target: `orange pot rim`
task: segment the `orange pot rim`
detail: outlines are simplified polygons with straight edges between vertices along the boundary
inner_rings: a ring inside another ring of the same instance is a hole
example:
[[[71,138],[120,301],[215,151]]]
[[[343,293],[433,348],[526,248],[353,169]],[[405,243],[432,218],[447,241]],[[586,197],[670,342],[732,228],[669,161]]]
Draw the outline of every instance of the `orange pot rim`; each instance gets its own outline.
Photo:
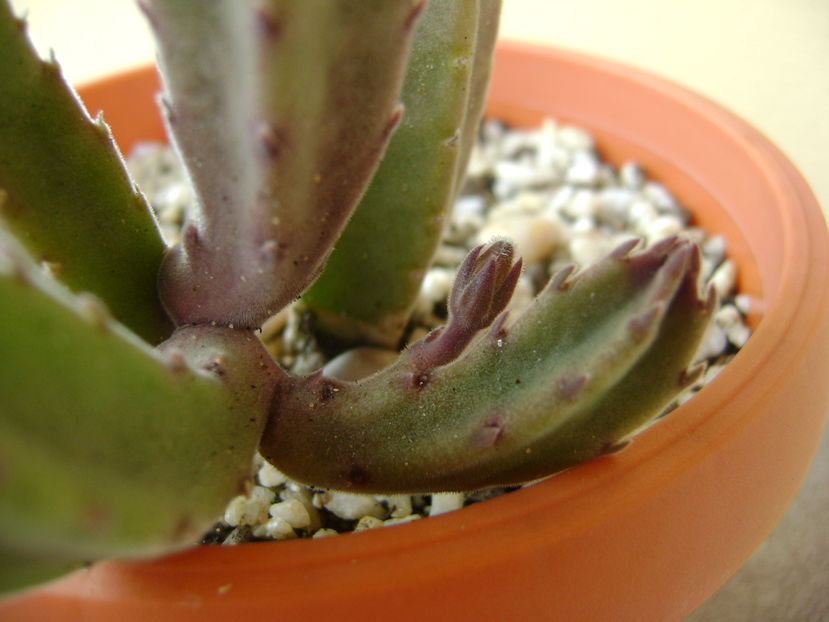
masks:
[[[360,592],[367,599],[428,603],[444,589],[463,584],[459,571],[488,590],[495,575],[526,575],[516,564],[543,570],[569,590],[568,577],[590,577],[590,569],[567,557],[580,536],[602,542],[608,558],[616,554],[616,541],[599,539],[616,525],[634,524],[633,514],[647,510],[642,521],[662,526],[676,518],[654,515],[662,497],[672,499],[670,490],[678,480],[691,491],[706,485],[702,473],[716,478],[719,465],[738,465],[747,460],[752,443],[772,446],[774,433],[768,422],[781,416],[768,410],[779,391],[799,391],[827,367],[818,351],[829,344],[829,244],[822,212],[804,180],[774,145],[749,125],[716,104],[677,85],[638,70],[574,52],[516,43],[500,45],[490,111],[521,116],[511,98],[509,70],[520,63],[553,65],[560,73],[579,72],[612,82],[618,97],[651,97],[729,142],[731,151],[740,156],[744,184],[762,187],[751,191],[764,215],[767,231],[742,234],[747,215],[702,175],[689,181],[698,197],[710,197],[741,232],[739,262],[753,299],[754,335],[727,368],[693,400],[642,434],[624,452],[579,466],[532,486],[459,511],[400,526],[326,539],[253,544],[236,547],[202,547],[152,562],[107,562],[39,590],[49,603],[84,609],[103,602],[130,601],[134,607],[181,597],[176,577],[186,575],[199,602],[220,612],[231,606],[267,607],[274,596],[290,611],[301,609],[297,594],[312,583],[325,603]],[[616,619],[679,619],[726,579],[759,543],[758,534],[767,533],[792,496],[811,456],[791,457],[782,478],[797,479],[775,497],[767,517],[746,520],[754,544],[740,541],[716,575],[679,603],[650,605],[638,611],[662,617],[625,617],[623,604]],[[655,164],[671,157],[663,145],[633,136],[626,129],[582,119],[576,104],[562,116],[596,130],[600,140],[607,134],[652,156]],[[808,440],[822,424],[829,395],[820,385],[809,398],[808,430],[798,436],[802,453],[815,450]],[[401,593],[377,578],[378,569],[391,560],[407,585]],[[538,100],[516,105],[531,112],[526,118],[546,114],[540,86]],[[144,67],[115,78],[127,84],[150,71]],[[561,549],[571,568],[558,569],[549,558]],[[601,551],[578,554],[599,568]],[[33,603],[37,592],[20,598],[22,612]],[[80,90],[84,98],[95,99],[96,84]],[[761,238],[767,238],[774,258],[765,259]],[[647,571],[631,567],[630,574],[654,577]],[[639,543],[617,545],[629,554]],[[692,566],[699,560],[688,552],[685,565]],[[730,508],[731,499],[712,501]],[[583,592],[573,592],[573,598],[591,598]],[[746,469],[747,483],[757,468]],[[712,519],[706,513],[704,528],[709,529]],[[757,485],[752,478],[748,487],[756,494]],[[515,602],[513,612],[525,605]]]

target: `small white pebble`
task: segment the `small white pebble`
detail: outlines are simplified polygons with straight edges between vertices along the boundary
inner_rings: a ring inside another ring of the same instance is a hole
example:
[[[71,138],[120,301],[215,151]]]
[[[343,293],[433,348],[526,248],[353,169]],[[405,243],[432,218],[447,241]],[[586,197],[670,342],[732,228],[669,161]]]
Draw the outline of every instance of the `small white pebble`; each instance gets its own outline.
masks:
[[[560,179],[560,174],[555,168],[541,169],[533,167],[528,167],[525,163],[516,161],[507,160],[496,163],[496,180],[493,186],[493,192],[498,198],[503,199],[510,197],[520,190],[557,183]]]
[[[289,480],[284,488],[280,491],[279,495],[281,500],[295,499],[307,506],[312,506],[312,499],[313,493],[308,487],[302,484]]]
[[[429,510],[429,516],[434,516],[459,509],[464,506],[464,495],[461,493],[437,493],[431,495],[431,506]]]
[[[549,198],[547,204],[547,213],[556,216],[565,212],[565,210],[571,201],[576,191],[576,187],[569,185],[563,185],[556,189]]]
[[[323,509],[325,505],[332,497],[333,493],[326,491],[322,492],[317,492],[313,494],[312,499],[312,503],[314,508],[319,509]]]
[[[250,499],[256,503],[268,505],[272,503],[276,496],[275,492],[264,486],[254,486],[250,493]]]
[[[235,545],[243,543],[249,541],[249,534],[250,532],[246,529],[242,529],[237,527],[231,531],[222,542],[223,545]]]
[[[570,201],[563,209],[563,213],[567,216],[573,219],[588,218],[594,218],[598,210],[599,204],[598,196],[596,192],[590,189],[583,188],[575,191],[572,196]]]
[[[434,305],[447,297],[454,279],[454,271],[446,268],[434,267],[428,270],[421,284],[420,292],[417,299],[415,310],[419,315],[426,317],[430,316]]]
[[[594,146],[594,142],[592,137],[585,131],[577,127],[570,125],[564,125],[559,128],[557,136],[558,141],[563,145],[573,150],[591,150]]]
[[[624,225],[627,219],[628,209],[636,195],[632,190],[626,188],[615,186],[603,188],[597,195],[597,214],[602,220],[610,223],[620,228]]]
[[[271,339],[278,335],[286,326],[288,318],[290,312],[288,307],[285,307],[277,313],[266,320],[261,327],[261,339],[264,341]]]
[[[383,526],[388,527],[407,523],[412,522],[421,518],[421,516],[416,514],[409,514],[409,515],[396,518],[391,518],[383,521]]]
[[[396,361],[399,356],[398,352],[383,348],[366,346],[348,350],[330,360],[323,368],[324,375],[333,378],[350,381],[361,379],[370,375]]]
[[[485,208],[485,202],[483,197],[478,195],[466,195],[458,197],[454,205],[452,211],[453,215],[469,215],[482,216]]]
[[[602,258],[612,249],[611,240],[605,233],[598,229],[594,229],[580,234],[573,237],[568,246],[572,260],[572,262],[583,268],[586,268]]]
[[[619,180],[623,186],[632,189],[640,189],[643,185],[645,181],[645,177],[641,167],[638,163],[629,161],[622,164],[619,171]]]
[[[457,244],[464,244],[467,239],[475,234],[483,225],[485,221],[483,216],[478,214],[456,214],[451,217],[449,228],[445,231],[445,241]]]
[[[248,501],[246,497],[242,495],[239,495],[230,500],[230,501],[225,508],[224,518],[224,522],[233,527],[243,524],[243,520],[247,524],[248,518],[245,513]]]
[[[708,326],[696,354],[694,358],[695,361],[702,361],[711,358],[715,358],[721,355],[727,347],[727,338],[722,328],[715,322],[711,322]]]
[[[565,178],[568,183],[581,186],[590,186],[594,185],[598,182],[599,170],[599,164],[595,154],[589,151],[576,151],[571,164],[567,169]]]
[[[717,264],[721,263],[725,259],[726,245],[725,239],[720,235],[713,235],[703,240],[700,245],[702,253],[705,257]]]
[[[254,536],[259,537],[266,537],[278,540],[292,539],[296,537],[296,533],[293,526],[287,521],[280,517],[273,517],[262,525],[255,527],[253,531]]]
[[[523,257],[525,262],[532,263],[541,261],[552,254],[561,236],[557,225],[551,220],[543,217],[521,216],[515,216],[511,218],[492,221],[481,230],[477,237],[477,244],[484,244],[494,239],[506,238],[513,242],[516,256]]]
[[[739,348],[743,347],[750,337],[751,331],[744,323],[742,317],[735,305],[725,304],[715,313],[715,320],[722,328],[729,342]]]
[[[658,214],[656,209],[652,203],[644,198],[632,200],[629,210],[629,219],[637,232],[642,233],[646,226],[656,218]]]
[[[287,500],[272,504],[269,508],[269,515],[273,518],[278,518],[284,520],[292,527],[296,529],[304,528],[310,526],[311,520],[308,510],[303,503],[296,499],[289,499]]]
[[[268,462],[264,462],[257,471],[257,481],[263,486],[273,488],[283,485],[287,480],[287,476],[285,475]]]
[[[673,196],[662,183],[652,181],[644,183],[643,190],[644,195],[661,211],[674,211],[677,207],[677,203]]]
[[[256,498],[240,495],[232,499],[225,510],[223,519],[225,523],[231,526],[252,525],[262,522],[267,518],[267,508],[273,501],[274,495],[269,500],[263,496]]]
[[[598,172],[596,182],[599,187],[617,187],[616,173],[614,167],[608,164],[599,163]]]
[[[752,297],[747,294],[737,294],[734,299],[734,303],[738,310],[744,315],[748,315],[752,310]]]
[[[410,515],[412,512],[412,499],[410,495],[391,495],[391,496],[380,498],[385,501],[389,508],[389,513],[392,518],[401,518]]]
[[[735,263],[731,260],[724,260],[716,269],[708,281],[715,289],[720,298],[724,298],[728,296],[733,292],[736,285],[737,267]]]
[[[557,176],[562,176],[562,172],[566,169],[570,162],[570,150],[559,144],[549,140],[543,140],[539,142],[535,160],[536,166],[557,171]]]
[[[335,536],[339,533],[333,529],[329,528],[322,528],[317,530],[313,533],[312,538],[322,538],[326,537]]]
[[[384,526],[384,522],[378,518],[370,515],[367,515],[360,518],[354,528],[355,532],[363,531],[380,527]]]
[[[385,517],[386,512],[382,505],[375,499],[371,496],[337,492],[332,492],[330,497],[323,507],[341,518],[349,520],[355,520],[367,515],[379,518]]]
[[[447,244],[441,244],[438,249],[435,258],[435,265],[454,268],[461,264],[467,253],[465,248],[458,247]],[[477,228],[475,232],[477,234]]]
[[[658,217],[649,223],[647,225],[642,232],[645,236],[648,245],[652,245],[660,240],[679,233],[683,230],[683,225],[677,217],[670,215],[663,215]]]
[[[595,220],[589,217],[582,217],[573,222],[570,226],[568,231],[569,237],[568,239],[571,240],[580,235],[602,235],[598,229]]]
[[[302,504],[309,516],[310,522],[307,528],[313,531],[322,526],[322,518],[318,509],[313,502],[313,492],[307,487],[301,484],[289,480],[287,485],[280,491],[279,496],[281,501],[285,501],[294,500]]]

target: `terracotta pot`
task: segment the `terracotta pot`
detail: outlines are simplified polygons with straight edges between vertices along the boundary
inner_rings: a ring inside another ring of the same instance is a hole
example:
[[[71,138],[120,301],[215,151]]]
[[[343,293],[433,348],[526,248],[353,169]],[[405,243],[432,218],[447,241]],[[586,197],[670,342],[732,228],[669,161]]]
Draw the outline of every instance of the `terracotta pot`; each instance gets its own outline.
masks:
[[[596,134],[603,156],[616,163],[634,158],[671,189],[705,227],[723,233],[739,266],[742,291],[751,295],[754,336],[727,369],[688,404],[640,436],[626,452],[588,463],[530,488],[453,513],[402,526],[321,540],[201,548],[157,561],[103,563],[5,603],[0,612],[2,620],[249,620],[292,619],[496,620],[643,621],[680,620],[723,583],[766,537],[793,497],[814,453],[829,402],[829,249],[824,218],[806,184],[785,158],[759,133],[713,103],[662,80],[618,65],[568,52],[506,44],[499,51],[489,112],[514,124],[532,124],[548,114],[584,125]],[[81,91],[93,112],[103,107],[122,147],[128,149],[135,140],[163,137],[153,100],[157,80],[150,69],[124,74]]]

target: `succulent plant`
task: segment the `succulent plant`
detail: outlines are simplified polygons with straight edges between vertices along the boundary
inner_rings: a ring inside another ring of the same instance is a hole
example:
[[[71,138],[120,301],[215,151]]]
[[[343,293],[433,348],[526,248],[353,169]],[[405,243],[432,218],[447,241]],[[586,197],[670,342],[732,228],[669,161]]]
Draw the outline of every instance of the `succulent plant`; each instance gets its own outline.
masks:
[[[402,351],[396,363],[364,380],[347,383],[321,374],[293,377],[277,365],[256,335],[263,322],[301,294],[315,316],[318,330],[341,343],[399,344],[422,277],[436,250],[449,207],[458,191],[483,106],[500,6],[499,0],[303,0],[143,1],[142,7],[157,37],[164,90],[161,103],[172,143],[180,155],[197,199],[178,246],[166,249],[145,200],[128,176],[104,121],[90,118],[64,82],[55,59],[40,60],[25,36],[25,24],[0,1],[0,357],[0,581],[5,590],[36,583],[93,559],[152,555],[191,545],[249,480],[251,459],[257,449],[281,471],[322,488],[377,492],[466,490],[529,481],[618,449],[700,372],[688,368],[711,313],[713,297],[698,292],[699,256],[694,244],[674,237],[638,253],[631,241],[585,271],[563,270],[552,279],[529,310],[514,319],[504,311],[522,268],[507,240],[474,249],[461,267],[448,301],[448,323]]]

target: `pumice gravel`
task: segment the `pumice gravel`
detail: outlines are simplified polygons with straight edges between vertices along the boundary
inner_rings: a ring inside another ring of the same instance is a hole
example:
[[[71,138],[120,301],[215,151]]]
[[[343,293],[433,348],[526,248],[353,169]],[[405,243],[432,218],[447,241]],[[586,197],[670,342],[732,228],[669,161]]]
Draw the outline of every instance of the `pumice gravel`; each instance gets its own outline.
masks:
[[[510,238],[526,265],[509,307],[513,314],[527,306],[553,273],[571,263],[585,268],[630,238],[638,238],[645,247],[670,235],[682,235],[698,243],[702,251],[702,278],[715,287],[719,295],[719,307],[695,359],[709,364],[706,373],[676,401],[681,404],[712,379],[748,340],[751,332],[745,321],[747,298],[736,293],[737,265],[727,257],[725,239],[693,225],[689,213],[660,182],[651,180],[636,162],[626,162],[617,168],[602,161],[588,131],[547,119],[537,129],[512,129],[495,120],[485,122],[470,162],[466,186],[457,201],[433,267],[425,275],[406,340],[415,341],[446,320],[446,299],[457,269],[469,249],[496,238]],[[394,525],[444,513],[508,492],[516,487],[473,492],[420,495],[370,496],[314,489],[292,481],[257,455],[254,462],[254,484],[247,494],[234,498],[202,543],[236,544],[241,542],[327,536]],[[260,336],[274,357],[293,374],[305,374],[322,367],[327,375],[353,381],[377,371],[395,359],[397,352],[373,347],[356,348],[329,358],[314,339],[311,319],[299,301],[265,322]],[[193,199],[174,155],[165,144],[145,144],[136,149],[129,161],[131,171],[156,212],[165,238],[170,245],[178,239],[182,220]]]

